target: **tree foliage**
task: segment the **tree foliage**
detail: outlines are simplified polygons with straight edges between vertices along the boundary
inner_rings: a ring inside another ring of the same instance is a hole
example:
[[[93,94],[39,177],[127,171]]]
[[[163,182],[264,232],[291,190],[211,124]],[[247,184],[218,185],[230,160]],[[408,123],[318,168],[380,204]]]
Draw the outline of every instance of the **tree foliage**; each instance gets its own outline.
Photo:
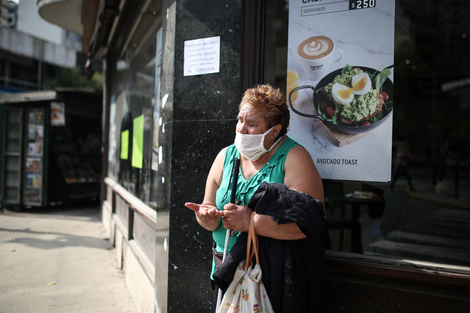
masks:
[[[55,81],[55,87],[65,87],[88,88],[102,90],[102,75],[97,72],[93,73],[90,79],[87,79],[84,73],[78,68],[67,68],[63,67],[56,70]]]

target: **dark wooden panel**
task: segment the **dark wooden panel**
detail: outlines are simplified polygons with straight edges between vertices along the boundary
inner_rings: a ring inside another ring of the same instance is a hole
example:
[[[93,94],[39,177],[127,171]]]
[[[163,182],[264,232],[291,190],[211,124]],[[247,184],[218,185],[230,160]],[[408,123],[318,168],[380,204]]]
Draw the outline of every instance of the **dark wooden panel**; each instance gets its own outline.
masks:
[[[470,304],[470,272],[464,268],[450,267],[434,265],[430,263],[417,263],[409,261],[363,256],[351,254],[329,253],[325,266],[325,276],[324,283],[326,312],[429,312],[469,312]]]

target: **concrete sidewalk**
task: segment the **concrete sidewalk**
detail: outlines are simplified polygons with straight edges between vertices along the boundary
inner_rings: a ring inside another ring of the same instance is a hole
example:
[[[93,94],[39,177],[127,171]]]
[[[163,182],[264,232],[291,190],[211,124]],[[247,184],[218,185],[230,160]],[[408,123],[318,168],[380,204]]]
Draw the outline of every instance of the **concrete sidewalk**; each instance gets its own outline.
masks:
[[[30,209],[26,211],[16,212],[3,209],[0,213],[0,313],[80,312],[137,312],[129,291],[126,286],[124,275],[118,267],[113,247],[109,241],[101,223],[99,205],[95,203],[90,205]]]

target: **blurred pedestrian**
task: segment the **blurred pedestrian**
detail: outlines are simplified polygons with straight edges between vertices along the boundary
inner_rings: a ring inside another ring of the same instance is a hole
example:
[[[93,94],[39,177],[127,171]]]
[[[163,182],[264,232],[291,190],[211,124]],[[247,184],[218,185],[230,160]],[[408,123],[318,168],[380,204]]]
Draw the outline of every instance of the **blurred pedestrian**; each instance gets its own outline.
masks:
[[[395,183],[400,176],[404,176],[407,181],[409,191],[416,191],[412,183],[411,176],[409,173],[408,168],[411,157],[412,156],[410,147],[408,142],[403,142],[398,145],[394,168],[393,170],[391,183],[390,187],[391,191],[393,191]]]

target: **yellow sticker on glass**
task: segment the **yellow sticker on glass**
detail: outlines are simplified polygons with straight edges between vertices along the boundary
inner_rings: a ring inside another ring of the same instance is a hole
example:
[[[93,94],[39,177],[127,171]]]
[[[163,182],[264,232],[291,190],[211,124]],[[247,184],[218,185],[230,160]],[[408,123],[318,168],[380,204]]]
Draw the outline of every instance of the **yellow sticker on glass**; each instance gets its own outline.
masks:
[[[129,130],[125,130],[121,132],[121,153],[120,155],[121,159],[126,160],[128,159],[129,151]]]
[[[133,132],[132,155],[132,166],[138,168],[142,169],[143,165],[143,150],[144,128],[144,114],[134,119],[133,124]]]

